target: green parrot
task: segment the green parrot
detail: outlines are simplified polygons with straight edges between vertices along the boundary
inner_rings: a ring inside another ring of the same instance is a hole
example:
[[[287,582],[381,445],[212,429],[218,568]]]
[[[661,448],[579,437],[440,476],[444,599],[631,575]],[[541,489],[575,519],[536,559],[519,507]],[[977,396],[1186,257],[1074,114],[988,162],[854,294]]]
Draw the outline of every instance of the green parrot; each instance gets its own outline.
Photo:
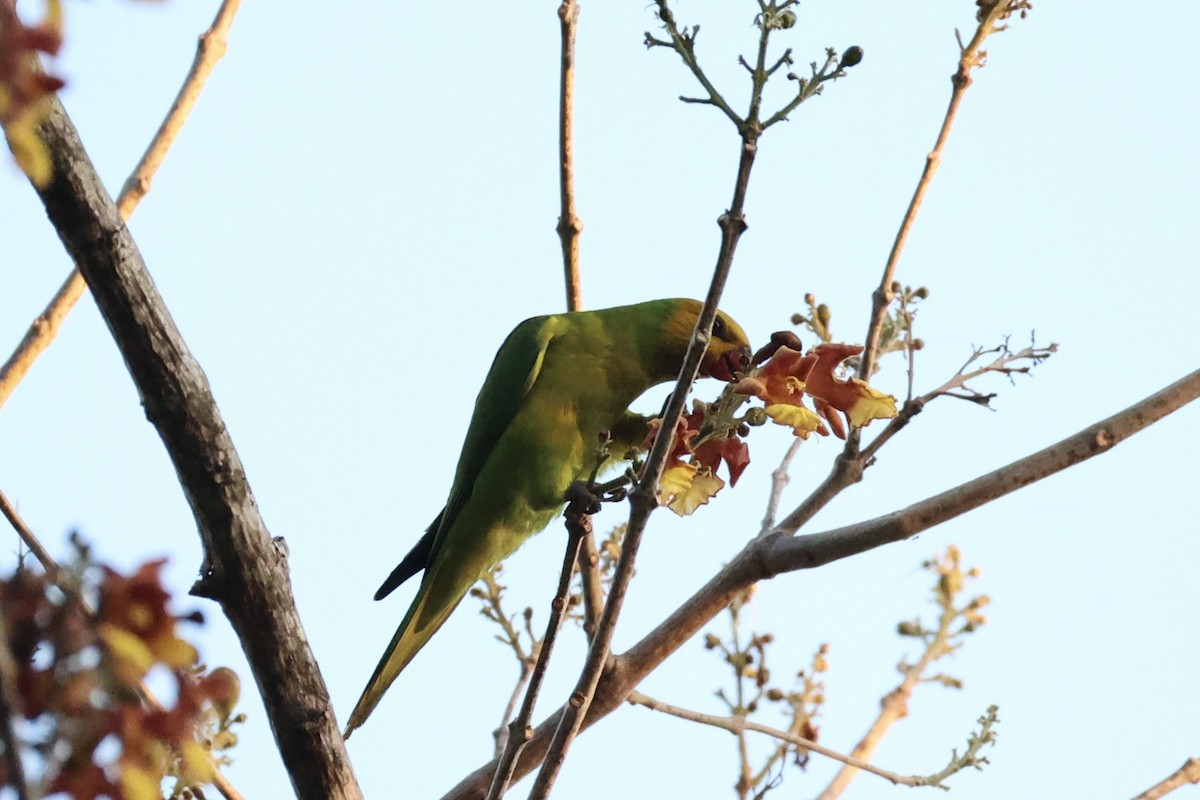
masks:
[[[626,443],[645,434],[645,419],[626,410],[645,390],[676,377],[703,304],[692,299],[665,299],[606,309],[535,317],[520,323],[501,345],[477,399],[446,505],[419,541],[374,594],[379,601],[406,580],[424,569],[421,586],[351,715],[345,736],[363,724],[392,682],[446,620],[474,583],[562,512],[569,485],[592,474],[600,432],[609,431]],[[742,328],[724,313],[718,312],[699,374],[728,380],[748,363],[750,345]]]

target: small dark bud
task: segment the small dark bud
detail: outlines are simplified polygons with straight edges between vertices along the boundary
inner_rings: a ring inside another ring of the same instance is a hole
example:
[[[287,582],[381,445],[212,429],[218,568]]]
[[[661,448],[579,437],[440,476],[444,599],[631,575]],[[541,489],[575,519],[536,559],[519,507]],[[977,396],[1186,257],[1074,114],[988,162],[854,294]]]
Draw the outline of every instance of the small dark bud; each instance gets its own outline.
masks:
[[[715,635],[710,633],[711,634],[706,634],[705,639],[704,648],[710,650],[719,647],[721,643],[719,638]]]
[[[766,695],[769,700],[778,701],[784,699],[785,693],[781,690],[777,688],[772,688],[767,691]]]
[[[797,19],[794,11],[787,9],[778,15],[776,19],[776,27],[783,29],[791,29],[795,24]]]
[[[862,61],[863,55],[863,51],[861,47],[857,46],[851,46],[844,51],[840,59],[840,66],[843,70],[857,65]]]

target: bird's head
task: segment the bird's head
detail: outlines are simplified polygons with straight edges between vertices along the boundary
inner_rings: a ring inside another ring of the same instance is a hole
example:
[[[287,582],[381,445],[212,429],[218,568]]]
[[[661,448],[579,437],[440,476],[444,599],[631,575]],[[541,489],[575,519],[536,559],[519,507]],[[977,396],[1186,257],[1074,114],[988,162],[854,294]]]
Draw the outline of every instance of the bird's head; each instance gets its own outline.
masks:
[[[699,375],[726,381],[732,380],[736,371],[745,371],[749,365],[751,352],[747,336],[739,324],[722,311],[718,310],[713,326],[711,339],[700,366]],[[679,305],[673,317],[671,326],[685,343],[689,340],[702,308],[700,301],[687,299],[678,301]]]

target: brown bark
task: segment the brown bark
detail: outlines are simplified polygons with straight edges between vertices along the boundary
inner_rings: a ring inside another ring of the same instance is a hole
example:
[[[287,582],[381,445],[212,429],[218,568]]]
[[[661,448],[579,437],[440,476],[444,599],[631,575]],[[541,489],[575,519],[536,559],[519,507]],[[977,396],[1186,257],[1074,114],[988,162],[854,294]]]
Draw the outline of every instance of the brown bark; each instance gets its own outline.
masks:
[[[64,109],[58,102],[41,130],[54,161],[54,181],[38,192],[59,235],[83,275],[135,381],[147,416],[162,438],[197,522],[205,550],[205,565],[194,593],[218,600],[238,635],[253,671],[286,766],[299,798],[361,798],[325,687],[293,603],[284,550],[273,541],[261,517],[242,466],[200,366],[191,355],[155,287],[140,254],[113,201],[101,183]]]

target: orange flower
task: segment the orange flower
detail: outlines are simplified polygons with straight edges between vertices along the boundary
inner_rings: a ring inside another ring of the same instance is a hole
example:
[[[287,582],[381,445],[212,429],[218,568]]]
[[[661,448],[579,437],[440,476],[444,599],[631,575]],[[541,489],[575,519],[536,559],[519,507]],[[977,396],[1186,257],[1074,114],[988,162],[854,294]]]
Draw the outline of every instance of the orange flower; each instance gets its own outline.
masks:
[[[852,429],[862,427],[873,419],[895,417],[896,413],[895,398],[878,391],[856,378],[838,379],[835,372],[841,361],[862,351],[860,346],[830,343],[814,346],[807,355],[786,346],[779,346],[766,364],[737,384],[736,392],[758,397],[764,401],[766,414],[779,424],[790,426],[797,435],[805,438],[812,433],[829,435],[825,421],[839,438],[845,438],[845,428],[837,411],[845,415]],[[816,412],[807,408],[802,401],[805,393],[812,398]]]
[[[725,481],[715,474],[721,463],[725,463],[731,485],[735,484],[750,461],[747,445],[732,431],[710,431],[701,438],[706,418],[706,406],[697,403],[691,412],[679,420],[673,446],[659,484],[659,502],[681,516],[687,516],[703,505],[725,486]],[[655,419],[651,424],[650,443],[655,438],[661,423]]]
[[[98,632],[114,662],[114,668],[123,679],[137,683],[157,661],[176,669],[186,668],[196,661],[197,653],[191,645],[176,636],[175,630],[178,618],[166,609],[170,597],[160,583],[159,573],[166,561],[160,560],[144,563],[132,577],[123,576],[111,569],[105,567],[105,579],[99,589]]]

